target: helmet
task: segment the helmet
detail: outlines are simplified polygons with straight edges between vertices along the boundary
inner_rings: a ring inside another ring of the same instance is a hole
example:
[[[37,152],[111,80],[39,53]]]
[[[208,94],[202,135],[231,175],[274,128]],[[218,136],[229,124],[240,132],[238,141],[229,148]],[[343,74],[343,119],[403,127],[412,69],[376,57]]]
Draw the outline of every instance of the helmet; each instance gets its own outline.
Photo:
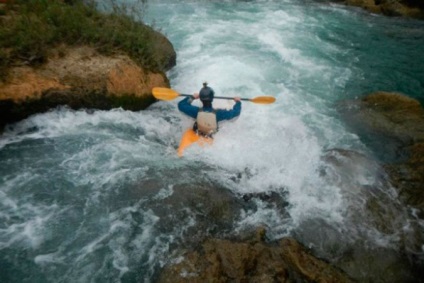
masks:
[[[207,86],[205,86],[200,90],[199,97],[202,102],[212,102],[214,98],[214,93],[213,89]]]

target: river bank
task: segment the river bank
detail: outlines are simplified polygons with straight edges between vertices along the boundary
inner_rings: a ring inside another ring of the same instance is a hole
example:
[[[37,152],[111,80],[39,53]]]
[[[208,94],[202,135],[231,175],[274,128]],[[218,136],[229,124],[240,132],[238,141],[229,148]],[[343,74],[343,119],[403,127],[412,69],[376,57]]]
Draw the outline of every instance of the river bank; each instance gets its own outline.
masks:
[[[136,23],[122,15],[104,15],[96,11],[95,7],[87,6],[76,0],[71,6],[59,1],[48,4],[41,0],[17,4],[2,4],[0,17],[2,40],[0,44],[0,73],[2,74],[0,82],[0,127],[19,121],[34,114],[43,112],[61,105],[67,105],[74,109],[86,108],[109,109],[120,107],[131,110],[142,110],[155,101],[150,90],[156,86],[170,87],[165,72],[174,66],[176,61],[176,54],[170,41],[160,33],[141,23]],[[141,51],[131,51],[132,46],[137,46]],[[81,33],[74,33],[75,29],[81,30]],[[96,30],[99,25],[105,28]],[[106,37],[111,33],[111,37]]]
[[[341,2],[347,5],[360,7],[372,13],[381,14],[392,17],[397,17],[401,16],[404,17],[415,18],[423,20],[424,18],[424,4],[420,1],[408,0],[396,1],[382,0],[378,1],[374,0],[346,0]],[[335,2],[340,2],[339,0]]]

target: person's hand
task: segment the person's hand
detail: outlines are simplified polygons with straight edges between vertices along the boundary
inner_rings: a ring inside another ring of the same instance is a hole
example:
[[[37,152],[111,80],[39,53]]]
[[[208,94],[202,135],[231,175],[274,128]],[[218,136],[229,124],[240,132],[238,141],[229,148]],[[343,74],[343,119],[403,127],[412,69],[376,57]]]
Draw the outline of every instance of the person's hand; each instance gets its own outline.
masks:
[[[241,98],[239,97],[234,97],[234,99],[233,97],[234,101],[239,102],[241,101]]]
[[[199,97],[199,93],[194,93],[193,96],[194,99],[198,99]]]

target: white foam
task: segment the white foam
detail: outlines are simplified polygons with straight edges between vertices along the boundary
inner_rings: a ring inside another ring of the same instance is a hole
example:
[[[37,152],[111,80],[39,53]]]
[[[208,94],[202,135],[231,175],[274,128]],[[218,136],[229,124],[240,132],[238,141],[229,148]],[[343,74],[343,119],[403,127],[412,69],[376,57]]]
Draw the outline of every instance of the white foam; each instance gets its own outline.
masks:
[[[154,198],[156,200],[162,200],[167,198],[173,194],[174,193],[173,186],[171,185],[167,188],[161,189],[158,193]]]
[[[32,249],[36,249],[48,239],[52,236],[47,232],[44,227],[48,226],[52,219],[57,214],[61,213],[58,206],[54,204],[47,206],[35,206],[28,203],[15,205],[18,203],[6,197],[6,201],[1,203],[3,209],[6,210],[1,214],[10,220],[10,215],[21,218],[21,220],[10,225],[5,228],[0,229],[0,249],[16,245],[21,246],[29,247]],[[13,201],[13,206],[5,207],[2,205],[11,203]]]
[[[60,256],[58,256],[59,254],[59,252],[54,252],[56,253],[43,254],[35,256],[34,261],[37,265],[43,266],[47,266],[53,264],[58,264],[56,263],[64,264],[64,258]]]
[[[341,122],[334,118],[334,110],[329,102],[337,99],[337,88],[344,88],[353,72],[343,64],[334,62],[343,51],[337,45],[323,41],[314,32],[320,25],[319,19],[307,16],[304,10],[294,6],[288,14],[282,7],[271,11],[259,8],[253,12],[242,9],[224,21],[204,17],[204,9],[197,15],[186,17],[182,24],[173,26],[179,33],[186,29],[191,32],[181,39],[181,44],[177,46],[179,56],[177,65],[171,72],[173,88],[188,93],[197,92],[205,79],[218,95],[253,97],[269,93],[277,98],[276,103],[267,106],[244,102],[241,116],[235,121],[222,123],[212,146],[201,148],[195,145],[187,149],[184,159],[194,162],[202,161],[212,167],[222,168],[207,174],[238,194],[285,191],[289,205],[288,210],[291,220],[282,219],[267,208],[261,207],[242,217],[241,224],[263,223],[266,218],[272,228],[277,223],[283,223],[288,230],[312,218],[324,219],[335,225],[342,225],[348,214],[347,208],[351,199],[346,196],[346,191],[340,183],[333,183],[321,175],[322,168],[326,166],[326,160],[322,159],[327,149],[347,146],[357,150],[367,150],[357,136],[349,133]],[[364,163],[357,164],[353,180],[359,187],[377,183],[378,172],[360,168],[373,168]],[[228,101],[214,100],[214,107],[230,108],[232,104]],[[347,175],[339,175],[343,184],[353,181]],[[192,121],[183,117],[184,127],[190,127]],[[236,182],[232,181],[235,175],[240,175]]]

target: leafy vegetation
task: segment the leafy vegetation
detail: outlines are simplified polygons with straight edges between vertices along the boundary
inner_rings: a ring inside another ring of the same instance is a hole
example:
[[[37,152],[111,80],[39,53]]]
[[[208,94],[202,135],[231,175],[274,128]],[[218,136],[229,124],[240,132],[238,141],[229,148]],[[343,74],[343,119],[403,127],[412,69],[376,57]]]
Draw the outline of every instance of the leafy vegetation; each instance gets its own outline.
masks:
[[[66,1],[56,0],[16,0],[4,5],[0,14],[0,79],[5,77],[10,66],[17,64],[26,64],[35,65],[45,62],[49,49],[64,44],[72,46],[86,44],[94,47],[103,54],[111,54],[123,51],[143,67],[154,70],[158,68],[158,64],[154,59],[154,49],[152,44],[153,30],[142,23],[134,19],[124,12],[126,9],[114,7],[110,13],[102,13],[97,10],[94,2],[79,0]]]

